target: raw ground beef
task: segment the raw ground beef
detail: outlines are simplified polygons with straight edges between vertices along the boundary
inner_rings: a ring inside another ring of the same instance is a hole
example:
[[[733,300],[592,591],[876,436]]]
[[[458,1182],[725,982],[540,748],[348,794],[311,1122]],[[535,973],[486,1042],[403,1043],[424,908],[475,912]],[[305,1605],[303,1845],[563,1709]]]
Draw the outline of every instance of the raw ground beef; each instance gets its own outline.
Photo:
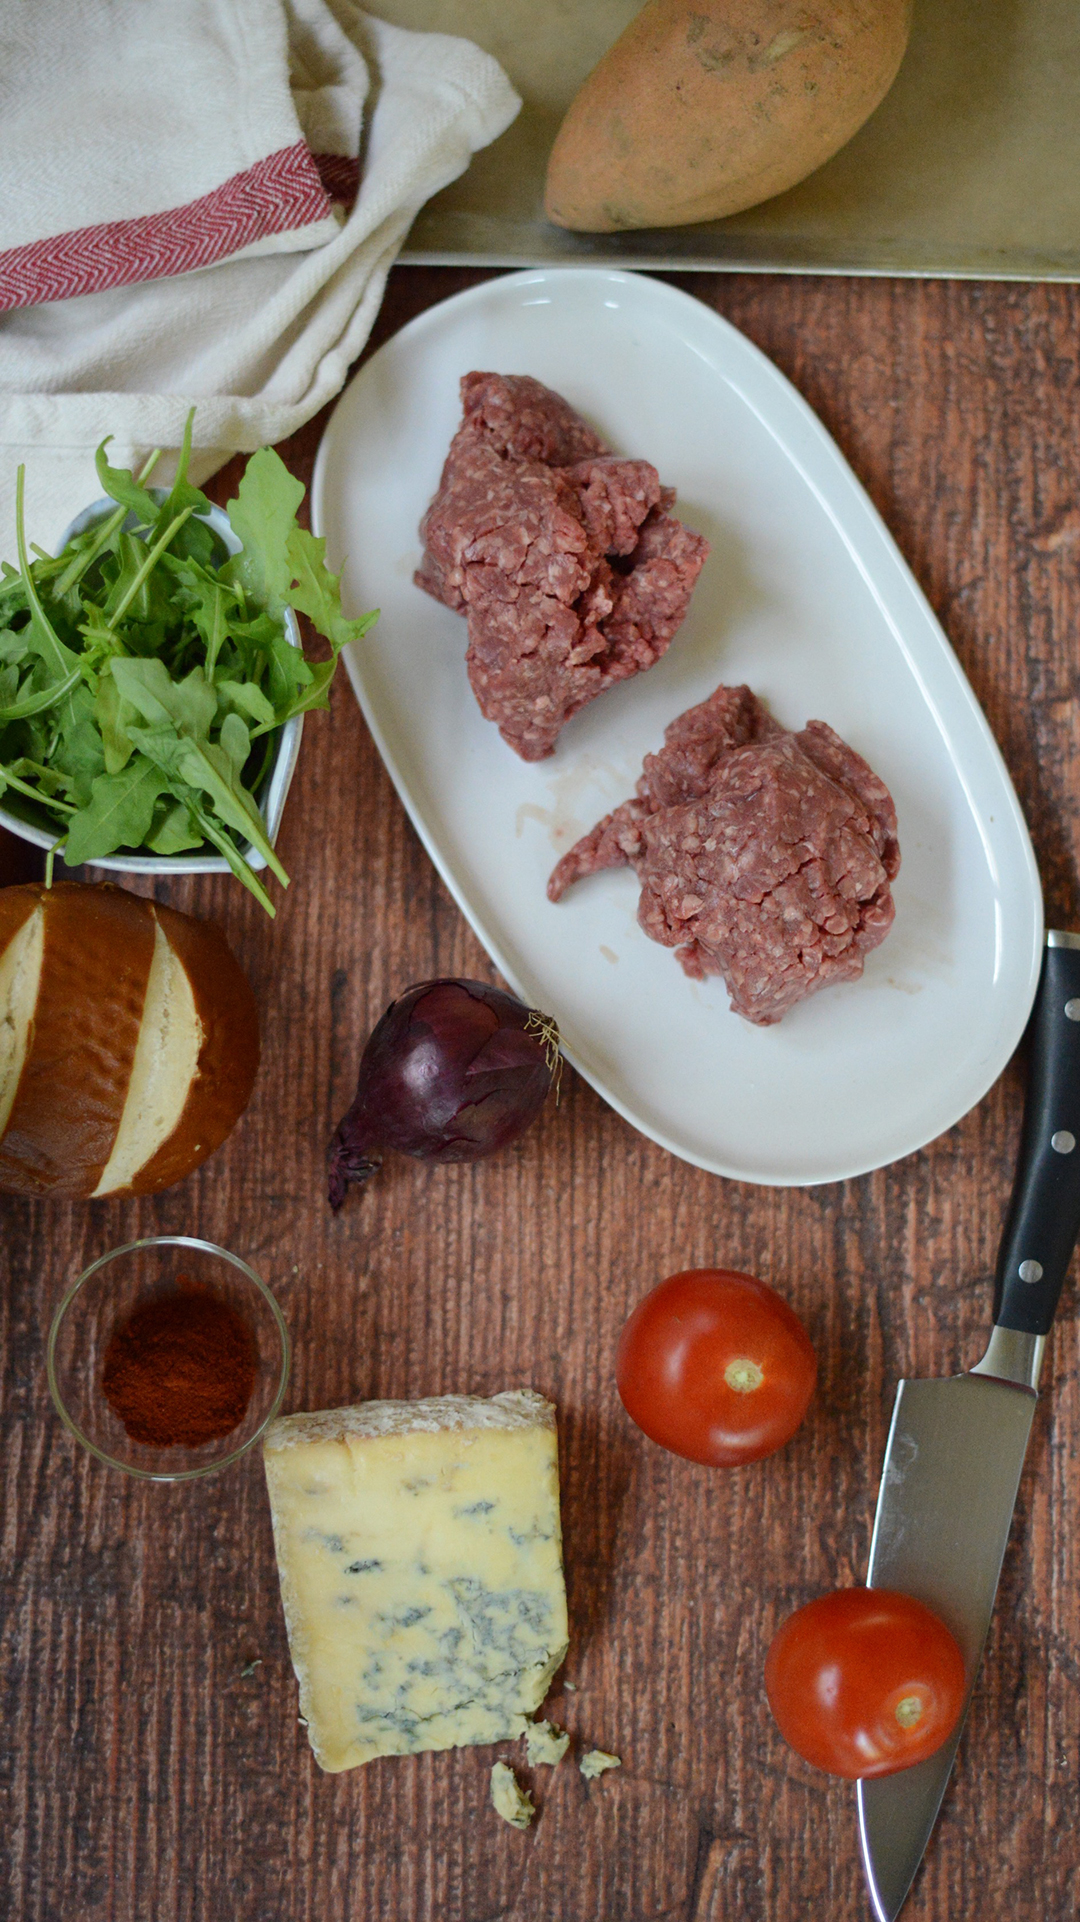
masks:
[[[468,676],[481,709],[523,759],[533,761],[551,754],[565,720],[606,688],[653,665],[664,653],[685,615],[693,587],[708,552],[708,543],[669,513],[675,497],[647,461],[616,459],[568,403],[531,377],[472,372],[460,382],[465,417],[450,447],[439,488],[420,526],[426,550],[415,582],[468,620]]]
[[[723,687],[669,724],[661,752],[646,756],[636,796],[598,823],[556,866],[547,888],[553,902],[577,879],[605,868],[631,865],[641,881],[639,922],[652,939],[677,949],[683,968],[693,978],[722,974],[735,1011],[757,1024],[774,1024],[794,1004],[823,987],[861,976],[865,954],[883,941],[895,917],[890,884],[900,865],[895,809],[887,789],[866,763],[823,722],[811,720],[800,733],[782,729],[747,687]]]

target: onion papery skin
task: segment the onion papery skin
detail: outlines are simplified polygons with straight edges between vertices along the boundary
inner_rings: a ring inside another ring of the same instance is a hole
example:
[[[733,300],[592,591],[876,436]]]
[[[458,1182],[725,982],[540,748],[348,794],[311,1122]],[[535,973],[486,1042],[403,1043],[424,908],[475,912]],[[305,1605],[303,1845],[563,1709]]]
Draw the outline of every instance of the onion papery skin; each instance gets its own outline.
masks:
[[[557,1062],[557,1032],[553,1023],[502,989],[471,980],[442,978],[413,986],[391,1004],[371,1033],[362,1057],[355,1100],[333,1136],[329,1156],[329,1201],[336,1213],[350,1184],[363,1181],[378,1168],[384,1148],[436,1163],[475,1161],[511,1143],[536,1119],[551,1087]]]

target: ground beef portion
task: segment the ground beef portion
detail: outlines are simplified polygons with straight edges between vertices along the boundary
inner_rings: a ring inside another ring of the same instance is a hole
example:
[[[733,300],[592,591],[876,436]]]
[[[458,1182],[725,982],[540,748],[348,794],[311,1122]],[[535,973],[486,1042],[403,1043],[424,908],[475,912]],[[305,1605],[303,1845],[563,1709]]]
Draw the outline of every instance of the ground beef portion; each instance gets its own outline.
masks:
[[[609,451],[597,434],[561,396],[532,377],[473,372],[463,376],[460,386],[464,427],[480,432],[497,453],[518,459],[533,459],[552,466],[565,466]]]
[[[550,755],[565,720],[606,688],[651,666],[663,654],[683,619],[709,544],[670,515],[675,496],[648,461],[616,459],[567,402],[531,377],[471,373],[461,381],[464,419],[452,443],[436,494],[420,527],[426,550],[415,582],[468,620],[467,670],[481,710],[526,761]]]
[[[791,1006],[823,987],[861,976],[865,955],[886,937],[895,914],[890,885],[900,865],[895,809],[887,788],[859,756],[824,722],[812,721],[798,734],[781,728],[747,687],[720,687],[709,699],[680,716],[666,729],[663,749],[646,757],[635,797],[606,817],[557,864],[547,888],[553,902],[576,880],[605,868],[630,864],[642,882],[638,921],[652,938],[675,949],[691,978],[722,974],[735,1011],[760,1026],[776,1023]]]

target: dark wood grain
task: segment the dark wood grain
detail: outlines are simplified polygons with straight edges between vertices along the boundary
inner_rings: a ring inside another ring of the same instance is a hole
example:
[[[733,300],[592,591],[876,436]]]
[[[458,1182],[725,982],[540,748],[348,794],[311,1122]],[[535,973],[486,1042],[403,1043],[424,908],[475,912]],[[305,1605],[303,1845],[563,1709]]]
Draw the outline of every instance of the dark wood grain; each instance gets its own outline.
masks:
[[[963,1122],[920,1154],[862,1180],[806,1191],[775,1191],[713,1179],[640,1138],[575,1077],[516,1149],[470,1170],[394,1164],[334,1221],[323,1203],[323,1146],[350,1097],[362,1038],[396,989],[437,973],[493,974],[411,832],[343,680],[328,715],[310,719],[280,844],[294,880],[274,926],[230,879],[175,882],[161,897],[222,921],[261,998],[266,1054],[252,1105],[231,1139],[200,1173],[154,1201],[76,1206],[1,1202],[4,1457],[0,1913],[29,1922],[783,1922],[866,1917],[850,1790],[808,1770],[778,1739],[761,1696],[762,1660],[775,1624],[796,1603],[864,1575],[876,1481],[897,1376],[953,1372],[978,1356],[1023,1097],[1016,1065]],[[469,1751],[380,1763],[333,1779],[318,1774],[297,1721],[259,1460],[181,1490],[130,1485],[78,1452],[51,1412],[42,1358],[50,1313],[64,1284],[94,1255],[142,1230],[195,1230],[251,1258],[278,1292],[296,1340],[290,1408],[533,1383],[559,1403],[573,1649],[551,1710],[583,1739],[621,1753],[625,1768],[587,1789],[574,1769],[538,1773],[539,1821],[527,1836],[506,1829],[487,1806],[489,1754]],[[1079,293],[1071,287],[688,275],[678,283],[747,331],[811,400],[887,520],[949,633],[1000,742],[1031,824],[1053,923],[1080,925],[1080,489],[1077,482]],[[1080,1595],[1076,1284],[1064,1298],[986,1659],[953,1785],[908,1911],[912,1922],[1064,1922],[1080,1913]],[[630,1306],[673,1268],[708,1262],[754,1270],[781,1287],[805,1319],[821,1354],[821,1388],[803,1431],[783,1454],[749,1470],[713,1474],[656,1451],[622,1417],[612,1378],[613,1345]],[[420,309],[482,275],[405,269],[392,274],[374,345]],[[323,422],[317,419],[283,451],[306,481]]]

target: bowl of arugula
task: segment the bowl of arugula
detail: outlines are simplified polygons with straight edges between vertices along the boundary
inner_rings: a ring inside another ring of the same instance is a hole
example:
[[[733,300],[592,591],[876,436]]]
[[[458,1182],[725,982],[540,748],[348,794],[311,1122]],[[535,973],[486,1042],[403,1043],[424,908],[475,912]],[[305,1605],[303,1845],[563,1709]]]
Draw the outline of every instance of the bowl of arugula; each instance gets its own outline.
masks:
[[[168,489],[147,486],[156,456],[136,476],[108,465],[104,441],[95,460],[104,495],[70,524],[57,555],[26,552],[21,469],[17,491],[17,563],[0,566],[0,824],[68,864],[159,875],[233,871],[271,915],[276,910],[260,875],[267,868],[285,886],[289,879],[273,849],[308,710],[326,707],[338,653],[376,620],[374,612],[349,621],[342,612],[338,579],[326,567],[324,542],[296,523],[304,488],[269,447],[252,454],[234,499],[221,511],[187,480],[192,425],[189,417],[175,480]],[[309,659],[302,648],[298,612],[331,644],[327,660]]]

